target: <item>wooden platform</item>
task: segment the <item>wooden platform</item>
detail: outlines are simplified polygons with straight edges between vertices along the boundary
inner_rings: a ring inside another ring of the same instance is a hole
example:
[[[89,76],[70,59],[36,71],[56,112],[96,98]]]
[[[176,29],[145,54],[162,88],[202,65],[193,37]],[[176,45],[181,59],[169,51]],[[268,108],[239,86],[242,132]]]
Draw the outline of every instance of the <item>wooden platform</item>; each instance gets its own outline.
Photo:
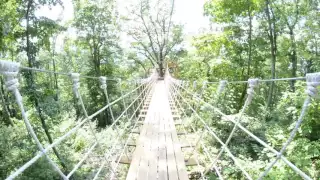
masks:
[[[173,116],[170,108],[167,91],[163,80],[159,80],[156,84],[144,122],[140,131],[140,135],[138,140],[136,149],[133,154],[133,156],[127,176],[126,180],[186,180],[188,177],[183,155],[181,151],[181,146],[179,142]]]

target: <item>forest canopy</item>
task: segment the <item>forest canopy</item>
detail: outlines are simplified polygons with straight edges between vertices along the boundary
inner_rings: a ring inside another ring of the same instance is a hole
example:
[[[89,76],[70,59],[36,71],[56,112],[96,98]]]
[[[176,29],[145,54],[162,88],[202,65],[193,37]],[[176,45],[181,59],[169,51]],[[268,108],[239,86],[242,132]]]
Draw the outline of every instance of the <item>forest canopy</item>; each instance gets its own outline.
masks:
[[[203,89],[204,82],[235,81],[246,81],[250,78],[269,79],[305,77],[309,73],[320,72],[320,0],[215,0],[201,1],[201,18],[208,20],[207,27],[198,27],[197,33],[187,33],[187,26],[177,20],[176,12],[179,5],[186,3],[178,0],[135,0],[124,3],[118,0],[0,0],[0,60],[19,62],[23,68],[18,77],[26,113],[41,143],[46,146],[78,124],[80,120],[104,107],[107,102],[113,102],[136,87],[135,80],[148,78],[153,69],[157,70],[162,77],[168,66],[172,76],[189,83],[188,88],[201,95],[205,101],[215,105],[228,115],[235,116],[241,111],[247,96],[247,84],[232,84],[219,96],[218,101],[214,100],[213,92],[219,89],[217,85],[212,84]],[[278,82],[273,81],[259,84],[252,103],[245,113],[241,123],[257,136],[269,145],[279,150],[290,134],[301,111],[305,95],[306,83],[300,80],[290,80]],[[133,124],[127,119],[136,111],[131,109],[123,113],[135,97],[129,96],[125,101],[120,101],[94,118],[62,144],[53,148],[49,155],[64,172],[68,173],[90,147],[90,143],[97,137],[92,132],[92,126],[98,137],[106,139],[99,146],[103,149],[110,148],[113,137],[120,137],[119,142],[126,140],[126,136],[118,136]],[[14,95],[5,87],[5,77],[0,76],[0,179],[6,178],[38,153],[37,145],[28,133]],[[320,101],[316,98],[311,104],[302,124],[292,143],[288,146],[285,157],[313,179],[320,179]],[[275,156],[240,130],[236,132],[228,147],[252,177],[257,180],[259,175]],[[59,175],[50,165],[44,156],[19,175],[17,179],[59,179]],[[199,113],[223,141],[227,139],[233,127],[210,110],[203,104],[199,104]],[[86,110],[85,112],[72,90],[72,82],[69,77],[53,73],[41,73],[29,69],[43,69],[53,72],[76,73],[97,79],[84,78],[80,79],[80,91]],[[93,176],[91,171],[96,170],[103,158],[99,156],[101,149],[93,150],[93,158],[87,162],[73,175],[74,179],[87,179]],[[217,164],[225,179],[246,179],[230,158],[222,157]],[[264,179],[300,179],[302,178],[282,161]],[[203,136],[205,143],[210,147],[209,151],[212,156],[217,156],[221,145],[207,136]],[[188,111],[186,121],[197,126],[196,116]],[[100,76],[107,77],[106,91],[101,90]],[[120,120],[118,128],[108,128],[118,116]],[[120,179],[126,175],[127,167],[121,167],[119,175]],[[218,179],[213,170],[206,175],[210,179]],[[201,126],[188,130],[196,134],[202,130]],[[200,147],[200,159],[206,160]],[[184,15],[197,12],[184,10]],[[203,170],[195,169],[190,170],[196,174]],[[49,15],[53,12],[58,12],[56,18]],[[106,175],[111,169],[105,169],[102,174]],[[116,147],[119,151],[124,147],[120,144]],[[64,17],[71,14],[71,18]]]

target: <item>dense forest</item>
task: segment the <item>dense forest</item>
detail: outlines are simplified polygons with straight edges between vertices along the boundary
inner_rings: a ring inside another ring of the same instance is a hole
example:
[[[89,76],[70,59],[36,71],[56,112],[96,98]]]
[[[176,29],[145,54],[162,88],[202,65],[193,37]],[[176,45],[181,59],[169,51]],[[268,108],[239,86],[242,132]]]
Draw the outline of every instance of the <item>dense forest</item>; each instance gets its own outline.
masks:
[[[22,67],[19,77],[20,89],[27,115],[41,143],[48,145],[78,124],[86,115],[72,90],[72,82],[69,77],[61,74],[39,72],[31,69],[44,69],[51,72],[80,73],[83,77],[80,81],[80,92],[88,114],[93,114],[105,105],[107,101],[113,101],[136,87],[135,80],[148,77],[152,68],[157,68],[161,77],[167,64],[174,77],[188,82],[188,89],[200,94],[204,100],[231,116],[236,115],[242,108],[246,98],[247,83],[229,84],[217,99],[215,92],[219,83],[208,83],[204,89],[203,82],[236,81],[245,81],[250,78],[269,79],[297,77],[304,77],[307,73],[320,72],[320,0],[207,0],[203,7],[204,12],[203,17],[210,19],[210,27],[191,37],[184,33],[184,25],[173,20],[175,13],[175,0],[137,0],[128,2],[126,13],[120,13],[119,2],[115,0],[69,0],[73,10],[73,18],[65,21],[62,13],[69,10],[64,0],[0,0],[0,60],[20,62]],[[252,102],[241,121],[243,125],[264,141],[279,151],[287,139],[299,116],[305,95],[306,83],[300,80],[259,83]],[[131,96],[112,105],[112,111],[106,110],[83,126],[63,143],[54,148],[49,155],[64,172],[68,173],[87,151],[96,136],[104,138],[103,143],[92,152],[92,156],[73,174],[72,179],[91,179],[103,158],[99,156],[101,150],[110,148],[113,138],[130,127],[129,117],[136,112],[131,108],[123,115],[126,105],[130,104],[136,96]],[[0,75],[0,179],[4,179],[38,153],[36,144],[29,135],[14,96],[5,88],[5,78]],[[294,140],[288,147],[284,156],[313,179],[320,179],[320,102],[316,98],[312,103]],[[237,131],[228,146],[246,171],[256,179],[275,156],[243,132]],[[223,141],[227,139],[233,126],[211,110],[204,104],[198,104],[189,94],[183,94],[198,109],[200,114]],[[19,179],[60,179],[58,174],[43,156],[16,178]],[[246,179],[228,156],[223,155],[218,162],[219,168],[225,179]],[[265,179],[300,179],[302,178],[283,162],[279,161]],[[188,129],[196,134],[203,130],[195,115],[185,106],[188,123],[196,125],[196,129]],[[213,157],[218,154],[221,146],[208,135],[204,135],[205,140]],[[38,12],[42,9],[58,9],[62,12],[56,18],[50,18]],[[89,77],[107,76],[107,99],[98,79]],[[118,128],[108,128],[116,117],[122,117]],[[217,175],[213,171],[206,176],[210,179],[216,179]],[[126,171],[124,166],[119,172],[119,177],[124,177]],[[100,177],[107,175],[110,170],[107,166]],[[207,163],[205,156],[200,155],[199,159]],[[118,150],[122,148],[123,143],[119,143]],[[204,170],[193,168],[194,172]],[[128,137],[124,135],[120,139],[124,140]],[[96,134],[92,134],[92,126]],[[200,147],[199,152],[204,152]]]

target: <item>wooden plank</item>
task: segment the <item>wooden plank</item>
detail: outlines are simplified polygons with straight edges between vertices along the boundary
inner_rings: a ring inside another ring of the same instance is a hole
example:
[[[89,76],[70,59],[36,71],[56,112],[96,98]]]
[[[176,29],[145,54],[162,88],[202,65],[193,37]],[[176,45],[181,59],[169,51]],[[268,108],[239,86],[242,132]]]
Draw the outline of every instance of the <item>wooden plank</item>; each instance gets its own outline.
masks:
[[[198,164],[196,158],[197,157],[191,157],[190,160],[188,156],[188,159],[185,159],[185,166],[197,166]]]
[[[180,118],[180,117],[174,102],[169,100],[166,91],[164,81],[158,81],[155,86],[151,98],[145,101],[139,116],[140,121],[139,122],[141,130],[136,146],[137,146],[133,156],[127,177],[128,180],[154,180],[184,180],[188,179],[186,172],[186,168],[183,156],[181,150],[182,145],[179,143],[176,130],[175,125],[181,124],[181,120],[176,122],[172,120]],[[174,108],[175,110],[170,111],[170,108]],[[132,147],[136,144],[132,143]]]
[[[161,180],[166,180],[168,179],[167,170],[167,155],[166,144],[165,129],[165,125],[161,118],[160,124],[159,141],[159,152],[158,169],[159,176],[158,179]]]
[[[154,131],[156,130],[154,128],[153,131],[151,138],[150,152],[149,163],[149,167],[148,178],[149,180],[153,180],[158,177],[157,173],[158,169],[157,170],[158,160],[158,131]]]
[[[138,175],[138,170],[139,172],[140,166],[141,157],[143,154],[143,150],[144,146],[143,142],[145,138],[145,135],[147,131],[146,126],[148,126],[147,123],[143,125],[145,126],[143,127],[138,140],[138,146],[136,148],[135,152],[133,153],[133,157],[131,163],[127,176],[126,180],[136,180]]]
[[[128,156],[125,155],[121,156],[119,163],[122,164],[130,164],[132,159],[131,158],[127,158],[127,157]]]
[[[148,160],[149,156],[150,140],[150,135],[152,134],[151,127],[150,118],[152,118],[152,116],[149,116],[149,118],[147,118],[145,123],[147,123],[145,127],[146,129],[146,134],[142,136],[144,136],[144,141],[138,143],[142,143],[143,145],[143,149],[141,150],[142,154],[140,154],[141,158],[140,159],[139,169],[137,177],[137,179],[147,179],[148,175]]]
[[[172,132],[171,128],[169,124],[166,124],[166,136],[167,152],[167,156],[168,170],[168,174],[169,180],[176,180],[180,179],[178,178],[177,167],[176,163],[175,158],[174,148],[172,140]]]
[[[189,179],[187,171],[185,167],[186,167],[184,160],[184,158],[181,151],[181,148],[177,134],[174,130],[171,135],[172,136],[172,140],[174,144],[174,148],[176,161],[178,173],[179,175],[179,179],[181,180],[185,180]]]

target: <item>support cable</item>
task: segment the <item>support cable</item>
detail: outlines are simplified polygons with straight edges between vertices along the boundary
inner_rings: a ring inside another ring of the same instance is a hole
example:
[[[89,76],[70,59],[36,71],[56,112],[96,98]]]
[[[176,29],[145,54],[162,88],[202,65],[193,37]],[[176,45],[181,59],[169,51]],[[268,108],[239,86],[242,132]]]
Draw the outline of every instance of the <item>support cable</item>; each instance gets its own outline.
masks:
[[[70,76],[70,73],[63,72],[59,72],[43,69],[33,68],[20,66],[21,71],[22,70],[25,70],[37,72],[48,73],[52,74],[56,74],[66,76]],[[90,76],[82,75],[81,74],[80,78],[97,79],[99,79],[99,77]],[[119,78],[114,78],[108,77],[107,80],[110,81],[118,81]]]

